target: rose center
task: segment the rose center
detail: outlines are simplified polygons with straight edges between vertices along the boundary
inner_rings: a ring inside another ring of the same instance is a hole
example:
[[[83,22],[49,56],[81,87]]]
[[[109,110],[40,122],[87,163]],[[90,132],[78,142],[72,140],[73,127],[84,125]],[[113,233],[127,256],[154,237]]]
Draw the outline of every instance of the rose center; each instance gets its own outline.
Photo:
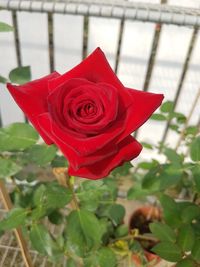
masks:
[[[97,109],[95,105],[93,104],[95,103],[87,103],[78,108],[77,113],[78,116],[81,117],[89,117],[93,116],[97,113]]]

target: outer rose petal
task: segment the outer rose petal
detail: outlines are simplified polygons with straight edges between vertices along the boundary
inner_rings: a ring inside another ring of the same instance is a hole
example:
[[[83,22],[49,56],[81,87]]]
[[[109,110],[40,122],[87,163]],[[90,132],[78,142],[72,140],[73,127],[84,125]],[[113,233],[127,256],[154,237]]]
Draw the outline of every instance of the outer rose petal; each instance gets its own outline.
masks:
[[[7,87],[9,91],[13,97],[15,101],[23,111],[28,118],[40,134],[44,140],[47,144],[52,144],[52,142],[42,129],[40,128],[36,117],[42,113],[47,112],[47,95],[49,94],[48,89],[48,82],[49,80],[57,77],[61,75],[56,72],[51,73],[51,74],[40,79],[35,80],[19,86],[13,85],[9,83],[8,82]]]
[[[125,129],[121,135],[119,137],[117,143],[124,139],[125,137],[133,132],[138,129],[141,125],[145,123],[152,114],[161,104],[164,97],[164,95],[162,94],[156,94],[142,91],[133,89],[126,88],[129,92],[131,96],[132,104],[127,110],[127,113],[125,121],[125,125],[126,125]]]
[[[116,154],[94,164],[75,170],[70,166],[69,170],[68,171],[69,175],[78,176],[95,180],[95,179],[99,179],[105,177],[116,167],[122,165],[125,161],[129,161],[133,159],[139,155],[142,149],[142,148],[141,144],[136,141],[133,137],[129,136],[128,137],[118,144],[118,151]]]
[[[87,156],[97,152],[98,150],[102,149],[106,145],[111,142],[118,136],[121,134],[124,129],[125,126],[122,127],[123,124],[125,120],[125,117],[118,121],[108,130],[104,132],[103,133],[93,137],[79,137],[74,135],[72,131],[71,133],[68,131],[66,132],[61,128],[55,122],[52,118],[49,113],[44,113],[38,117],[38,122],[43,131],[53,139],[54,139],[56,135],[57,137],[61,142],[65,143],[72,149],[80,156]],[[49,133],[49,127],[46,125],[51,125],[51,130]]]

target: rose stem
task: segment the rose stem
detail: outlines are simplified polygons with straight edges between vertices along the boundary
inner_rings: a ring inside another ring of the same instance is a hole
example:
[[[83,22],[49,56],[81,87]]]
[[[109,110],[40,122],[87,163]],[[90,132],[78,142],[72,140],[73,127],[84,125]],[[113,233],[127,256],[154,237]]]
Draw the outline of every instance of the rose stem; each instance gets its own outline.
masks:
[[[74,190],[74,178],[72,175],[71,178],[68,174],[68,172],[67,168],[53,168],[53,172],[56,177],[57,180],[59,184],[65,187],[70,189],[72,193],[72,197],[73,197],[71,204],[72,209],[74,209],[79,210],[79,206],[78,203]]]

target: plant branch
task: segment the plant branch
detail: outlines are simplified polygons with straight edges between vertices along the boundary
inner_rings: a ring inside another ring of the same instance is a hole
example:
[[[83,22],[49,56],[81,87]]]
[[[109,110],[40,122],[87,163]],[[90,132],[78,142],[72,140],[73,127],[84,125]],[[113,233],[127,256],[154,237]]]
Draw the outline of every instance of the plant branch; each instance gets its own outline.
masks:
[[[59,184],[65,187],[70,189],[72,193],[72,197],[71,208],[74,209],[79,210],[79,206],[78,203],[74,189],[74,184],[72,180],[75,178],[68,175],[68,169],[66,168],[53,168],[53,172],[57,179]]]

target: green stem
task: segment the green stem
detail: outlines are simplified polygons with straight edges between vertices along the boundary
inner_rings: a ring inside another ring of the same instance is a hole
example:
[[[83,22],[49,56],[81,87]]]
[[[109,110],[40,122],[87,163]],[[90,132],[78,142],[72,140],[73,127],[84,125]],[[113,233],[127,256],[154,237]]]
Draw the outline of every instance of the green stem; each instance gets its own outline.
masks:
[[[75,177],[71,176],[69,178],[69,189],[71,190],[72,194],[72,199],[73,205],[76,210],[79,210],[79,206],[77,198],[75,193],[74,186],[74,178]]]

